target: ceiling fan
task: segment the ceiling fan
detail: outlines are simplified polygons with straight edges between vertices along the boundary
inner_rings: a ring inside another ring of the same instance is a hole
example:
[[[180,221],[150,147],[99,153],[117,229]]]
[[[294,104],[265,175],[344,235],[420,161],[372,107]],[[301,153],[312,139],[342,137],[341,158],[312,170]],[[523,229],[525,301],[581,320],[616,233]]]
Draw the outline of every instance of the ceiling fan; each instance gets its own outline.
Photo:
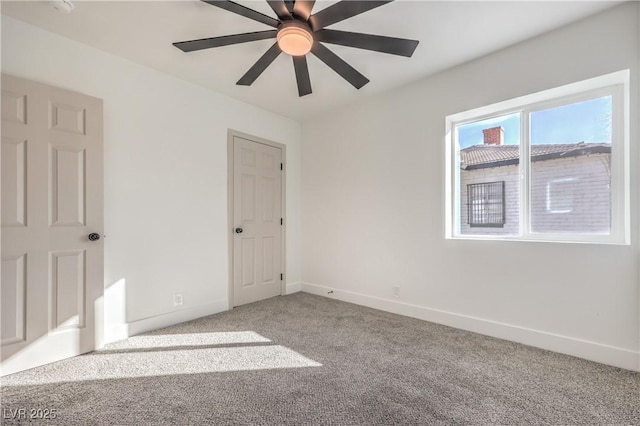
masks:
[[[417,46],[419,41],[368,34],[326,29],[326,27],[391,2],[392,0],[383,1],[363,0],[342,0],[312,15],[312,9],[316,0],[266,0],[279,19],[276,19],[234,2],[225,0],[201,0],[206,3],[226,10],[275,28],[270,30],[230,35],[172,43],[181,50],[187,52],[254,41],[273,38],[277,40],[240,79],[236,84],[250,86],[273,61],[283,52],[292,55],[299,96],[304,96],[312,93],[306,54],[312,53],[357,89],[361,88],[369,82],[367,78],[326,47],[323,43],[335,44],[402,56],[411,57]]]

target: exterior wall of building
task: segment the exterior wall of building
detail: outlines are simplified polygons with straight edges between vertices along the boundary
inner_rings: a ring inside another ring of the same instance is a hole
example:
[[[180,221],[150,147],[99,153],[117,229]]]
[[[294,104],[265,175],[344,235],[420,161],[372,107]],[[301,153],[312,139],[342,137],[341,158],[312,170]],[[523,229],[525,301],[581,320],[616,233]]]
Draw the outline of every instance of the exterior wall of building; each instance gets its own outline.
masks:
[[[519,165],[510,165],[507,166],[460,171],[460,233],[467,235],[519,235],[519,199],[520,195],[519,188]],[[467,206],[468,194],[467,192],[469,184],[495,182],[498,181],[504,181],[505,203],[505,223],[503,227],[470,227],[468,217],[468,204]]]
[[[531,169],[531,232],[576,233],[606,233],[610,230],[611,212],[610,173],[610,154],[593,154],[582,156],[533,162]],[[519,191],[518,186],[519,167],[516,165],[460,171],[460,214],[461,234],[470,235],[517,235],[519,231]],[[471,227],[468,222],[467,184],[505,181],[505,223],[503,227]]]
[[[584,156],[537,162],[533,163],[531,174],[531,232],[580,233],[609,233],[611,225],[610,154],[593,154]]]

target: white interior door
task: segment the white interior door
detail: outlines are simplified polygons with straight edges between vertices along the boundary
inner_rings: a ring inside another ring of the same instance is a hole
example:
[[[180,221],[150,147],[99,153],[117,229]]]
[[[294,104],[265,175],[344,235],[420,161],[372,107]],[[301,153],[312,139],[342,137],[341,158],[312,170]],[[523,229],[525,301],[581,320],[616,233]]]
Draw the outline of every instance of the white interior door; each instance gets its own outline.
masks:
[[[233,254],[233,307],[282,294],[283,265],[282,244],[283,225],[282,206],[282,149],[237,136],[233,136]]]
[[[102,335],[102,310],[95,307],[103,300],[103,239],[91,241],[88,237],[91,232],[102,238],[103,217],[102,100],[2,74],[1,202],[2,254],[0,303],[1,307],[1,366],[3,375],[84,353],[96,348]]]

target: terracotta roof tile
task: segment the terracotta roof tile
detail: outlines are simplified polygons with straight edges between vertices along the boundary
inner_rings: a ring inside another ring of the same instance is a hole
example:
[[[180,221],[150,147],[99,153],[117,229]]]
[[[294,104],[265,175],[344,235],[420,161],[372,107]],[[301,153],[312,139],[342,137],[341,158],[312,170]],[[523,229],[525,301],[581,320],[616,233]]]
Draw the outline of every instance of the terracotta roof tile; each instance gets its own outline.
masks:
[[[518,164],[519,160],[519,145],[475,145],[460,150],[461,166],[462,169],[471,169],[493,167],[512,164]],[[611,153],[611,144],[605,143],[581,143],[563,144],[548,144],[532,145],[532,161],[539,161],[558,158],[584,155],[594,153]]]

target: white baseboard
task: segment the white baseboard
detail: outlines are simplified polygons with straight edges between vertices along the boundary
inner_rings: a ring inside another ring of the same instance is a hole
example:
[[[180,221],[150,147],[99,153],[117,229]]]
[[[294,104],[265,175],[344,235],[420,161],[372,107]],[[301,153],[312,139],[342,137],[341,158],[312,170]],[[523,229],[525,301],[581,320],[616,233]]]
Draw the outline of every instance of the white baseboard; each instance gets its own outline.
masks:
[[[173,325],[206,316],[222,312],[228,310],[228,299],[221,299],[202,305],[186,307],[182,309],[155,316],[134,321],[127,323],[127,331],[128,337],[149,331]]]
[[[605,345],[589,341],[508,324],[444,311],[366,295],[303,282],[302,291],[393,313],[449,326],[498,338],[512,341],[601,363],[635,371],[640,371],[640,352],[635,352],[627,349]]]
[[[109,323],[105,325],[105,333],[104,344],[109,344],[121,340],[123,340],[129,337],[128,324],[126,323]],[[100,348],[104,346],[104,345],[98,347]]]
[[[302,283],[300,282],[293,282],[295,283],[290,283],[286,285],[286,293],[287,295],[302,291]]]

